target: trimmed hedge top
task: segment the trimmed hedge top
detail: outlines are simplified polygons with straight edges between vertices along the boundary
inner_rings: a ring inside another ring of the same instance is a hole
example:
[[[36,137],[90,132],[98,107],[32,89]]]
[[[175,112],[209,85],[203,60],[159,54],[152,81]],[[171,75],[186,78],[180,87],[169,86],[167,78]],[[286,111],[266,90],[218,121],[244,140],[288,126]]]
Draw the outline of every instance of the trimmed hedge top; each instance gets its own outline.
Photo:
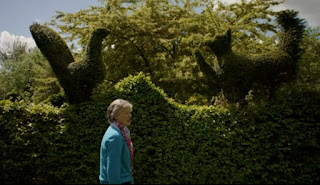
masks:
[[[176,103],[150,82],[149,78],[140,73],[136,76],[131,76],[118,83],[114,88],[106,90],[104,95],[91,102],[57,108],[47,105],[27,105],[22,102],[1,101],[0,105],[1,151],[1,171],[0,182],[5,183],[98,183],[99,167],[99,150],[102,137],[108,126],[105,111],[108,105],[115,99],[120,98],[128,100],[133,104],[133,119],[130,128],[135,149],[135,154],[133,176],[136,183],[159,184],[187,183],[197,184],[202,183],[215,184],[252,183],[256,184],[291,183],[319,183],[319,146],[319,110],[320,100],[319,93],[308,90],[302,91],[295,91],[276,102],[263,106],[237,110],[220,109],[213,107],[187,106]]]

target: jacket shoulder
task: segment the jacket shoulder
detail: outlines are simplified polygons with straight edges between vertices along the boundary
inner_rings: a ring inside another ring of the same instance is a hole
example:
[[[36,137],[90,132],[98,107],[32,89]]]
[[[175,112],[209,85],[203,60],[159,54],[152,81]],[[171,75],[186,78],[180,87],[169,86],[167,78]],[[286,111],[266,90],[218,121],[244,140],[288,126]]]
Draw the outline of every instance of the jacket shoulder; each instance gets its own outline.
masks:
[[[117,129],[112,127],[113,126],[109,126],[109,127],[106,132],[106,138],[109,140],[120,140],[122,139],[122,135],[121,134]]]

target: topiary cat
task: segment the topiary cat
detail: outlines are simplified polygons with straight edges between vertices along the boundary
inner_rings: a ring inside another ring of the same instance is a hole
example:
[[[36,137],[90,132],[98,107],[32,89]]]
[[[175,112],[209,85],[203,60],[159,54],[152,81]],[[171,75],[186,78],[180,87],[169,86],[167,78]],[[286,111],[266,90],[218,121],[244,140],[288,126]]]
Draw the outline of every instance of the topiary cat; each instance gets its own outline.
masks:
[[[105,76],[105,66],[102,61],[101,51],[102,49],[102,40],[111,33],[104,28],[100,28],[93,31],[86,49],[85,57],[80,61],[76,62],[73,57],[68,47],[61,37],[52,29],[46,26],[35,23],[30,26],[30,30],[37,45],[40,50],[49,62],[54,72],[65,92],[68,101],[72,104],[76,104],[90,100],[93,88],[104,80]]]
[[[270,97],[273,97],[276,89],[280,83],[293,79],[297,72],[297,63],[301,56],[302,50],[299,46],[300,41],[302,40],[303,34],[305,28],[303,20],[296,18],[297,12],[288,10],[279,12],[276,20],[282,26],[282,32],[280,37],[279,48],[278,52],[267,53],[259,55],[247,57],[233,52],[231,48],[231,32],[230,28],[224,35],[217,35],[214,40],[205,42],[205,45],[209,47],[214,53],[223,72],[222,74],[217,74],[213,68],[206,62],[200,50],[195,51],[195,56],[199,67],[206,78],[212,94],[215,95],[222,89],[227,99],[233,102],[242,102],[250,90],[255,88],[254,86],[258,84],[259,87],[263,86],[268,92]]]

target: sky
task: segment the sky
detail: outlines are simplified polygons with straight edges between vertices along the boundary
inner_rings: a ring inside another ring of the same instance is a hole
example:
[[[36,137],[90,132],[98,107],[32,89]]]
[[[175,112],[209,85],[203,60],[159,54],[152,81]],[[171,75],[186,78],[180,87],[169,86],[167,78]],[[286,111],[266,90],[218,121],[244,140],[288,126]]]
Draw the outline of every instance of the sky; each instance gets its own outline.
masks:
[[[11,47],[14,41],[18,40],[26,43],[29,48],[35,47],[35,45],[28,27],[34,22],[42,23],[50,21],[55,14],[56,11],[60,11],[69,13],[73,13],[83,9],[87,9],[91,6],[101,6],[102,4],[96,0],[0,0],[0,51],[4,50]],[[299,11],[299,16],[307,21],[308,25],[313,27],[320,26],[320,0],[286,0],[284,4],[274,7],[275,10],[292,9]],[[242,0],[221,0],[222,2],[229,3],[239,2]]]
[[[60,11],[64,12],[71,13],[77,12],[82,9],[87,9],[91,6],[101,6],[102,4],[96,0],[0,0],[0,52],[12,47],[14,41],[18,40],[26,43],[28,48],[31,48],[36,46],[30,32],[29,27],[33,22],[37,22],[41,24],[50,21],[56,13],[56,11]]]

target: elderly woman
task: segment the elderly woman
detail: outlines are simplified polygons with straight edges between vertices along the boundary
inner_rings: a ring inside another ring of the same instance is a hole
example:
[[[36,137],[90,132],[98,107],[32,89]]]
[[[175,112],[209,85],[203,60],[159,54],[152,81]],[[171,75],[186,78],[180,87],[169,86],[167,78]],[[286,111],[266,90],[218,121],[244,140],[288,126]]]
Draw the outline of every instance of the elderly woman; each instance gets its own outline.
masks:
[[[99,179],[101,184],[133,184],[134,182],[132,175],[133,159],[133,146],[130,135],[130,131],[127,127],[131,125],[132,105],[130,102],[121,99],[117,99],[110,104],[107,110],[107,117],[110,124],[104,135],[101,143],[100,154],[100,174]]]

